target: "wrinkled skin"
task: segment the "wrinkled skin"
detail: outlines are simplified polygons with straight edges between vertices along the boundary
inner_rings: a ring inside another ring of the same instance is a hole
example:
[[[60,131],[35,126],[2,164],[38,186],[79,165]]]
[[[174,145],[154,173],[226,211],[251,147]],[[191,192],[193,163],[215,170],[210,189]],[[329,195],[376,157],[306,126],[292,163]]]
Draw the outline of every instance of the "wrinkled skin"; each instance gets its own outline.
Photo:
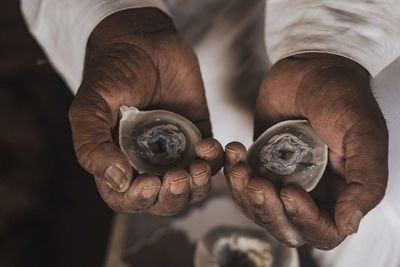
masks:
[[[144,8],[118,12],[108,17],[99,24],[92,33],[88,42],[86,61],[82,83],[70,109],[70,118],[76,155],[83,168],[95,176],[96,185],[103,199],[115,211],[128,213],[145,212],[157,215],[171,215],[178,212],[189,203],[195,202],[205,198],[211,187],[211,175],[218,171],[222,165],[223,151],[221,146],[212,136],[209,114],[197,57],[189,45],[178,35],[170,18],[155,8]],[[203,138],[196,146],[197,159],[186,169],[171,169],[161,177],[143,174],[138,176],[132,169],[126,157],[114,142],[119,114],[119,108],[123,105],[134,106],[142,110],[163,109],[178,113],[192,121],[201,131]]]
[[[365,214],[377,205],[383,197],[386,189],[388,172],[388,133],[384,118],[371,92],[368,73],[360,66],[354,62],[339,56],[326,54],[310,53],[290,57],[277,62],[266,76],[261,86],[256,106],[255,129],[255,138],[273,124],[287,119],[306,118],[311,122],[312,126],[329,147],[329,165],[321,182],[310,194],[292,184],[279,189],[263,177],[256,177],[246,164],[246,149],[240,143],[234,142],[226,145],[226,161],[224,170],[235,202],[247,216],[264,228],[277,239],[292,247],[307,244],[320,249],[332,249],[341,243],[347,236],[357,232],[360,221]]]

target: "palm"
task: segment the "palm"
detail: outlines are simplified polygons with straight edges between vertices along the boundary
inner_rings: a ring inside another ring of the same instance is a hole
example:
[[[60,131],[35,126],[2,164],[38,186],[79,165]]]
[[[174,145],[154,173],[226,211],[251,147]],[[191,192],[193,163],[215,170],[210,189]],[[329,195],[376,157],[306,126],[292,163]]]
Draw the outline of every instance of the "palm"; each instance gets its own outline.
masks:
[[[142,109],[163,109],[172,111],[180,114],[194,122],[200,129],[204,137],[211,137],[211,127],[209,121],[209,115],[201,75],[196,56],[191,48],[176,34],[157,33],[137,42],[127,42],[113,45],[113,49],[105,51],[94,51],[91,56],[97,59],[92,60],[87,68],[96,74],[85,80],[86,84],[90,84],[89,88],[97,93],[113,89],[112,96],[109,100],[111,106],[116,108],[123,105],[132,105]],[[110,81],[110,73],[118,72],[119,78],[115,81]],[[142,49],[138,45],[148,47],[147,49]],[[118,108],[111,111],[118,112]],[[104,53],[98,57],[99,52]],[[117,99],[115,95],[121,95]]]
[[[154,65],[158,67],[156,70],[158,73],[158,83],[155,87],[155,96],[150,104],[147,108],[160,108],[172,111],[180,114],[194,122],[202,133],[203,137],[211,137],[211,126],[209,120],[209,116],[203,84],[197,59],[193,51],[182,39],[173,36],[167,45],[155,48],[155,54],[152,55]]]

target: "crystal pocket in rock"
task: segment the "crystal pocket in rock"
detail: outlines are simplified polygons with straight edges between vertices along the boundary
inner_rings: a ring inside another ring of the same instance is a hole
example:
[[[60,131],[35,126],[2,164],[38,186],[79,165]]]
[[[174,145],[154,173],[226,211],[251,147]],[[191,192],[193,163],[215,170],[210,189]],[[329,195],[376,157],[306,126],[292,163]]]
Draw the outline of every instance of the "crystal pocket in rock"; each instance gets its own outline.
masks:
[[[308,192],[312,190],[317,184],[321,178],[327,165],[328,157],[328,147],[318,135],[307,120],[287,120],[279,123],[266,130],[253,144],[249,149],[248,158],[249,165],[255,174],[267,178],[276,185],[281,186],[289,184],[295,184],[301,187]]]
[[[201,140],[201,136],[200,132],[192,122],[180,115],[169,111],[162,110],[140,111],[134,107],[123,106],[120,108],[121,116],[119,124],[119,144],[121,149],[127,157],[134,169],[141,174],[144,173],[155,175],[162,175],[168,170],[174,168],[186,168],[196,158],[195,149],[196,144]]]

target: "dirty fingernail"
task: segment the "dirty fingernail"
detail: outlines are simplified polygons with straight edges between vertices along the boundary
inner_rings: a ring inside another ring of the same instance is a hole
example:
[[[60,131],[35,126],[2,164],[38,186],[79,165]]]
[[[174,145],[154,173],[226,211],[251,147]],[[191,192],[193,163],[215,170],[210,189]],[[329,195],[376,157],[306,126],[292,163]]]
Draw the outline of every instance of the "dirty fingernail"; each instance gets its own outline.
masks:
[[[178,180],[172,181],[170,182],[170,186],[169,186],[171,193],[172,193],[176,195],[183,193],[186,188],[188,179],[187,180],[187,176],[186,176],[183,178]]]
[[[150,198],[154,196],[158,191],[159,190],[159,186],[153,185],[155,186],[144,186],[141,192],[142,197],[145,198]]]
[[[128,186],[127,182],[129,178],[125,175],[121,169],[113,165],[109,166],[111,167],[108,167],[105,173],[105,183],[112,189],[118,192],[124,192],[127,190]]]
[[[240,157],[240,156],[239,152],[233,149],[228,146],[225,147],[225,152],[226,152],[225,154],[227,162],[237,162]]]
[[[206,183],[208,177],[207,173],[208,171],[207,169],[203,169],[203,170],[196,172],[192,172],[193,183],[197,185],[202,185]]]
[[[289,202],[293,201],[293,200],[289,195],[282,193],[281,192],[280,196],[282,200]]]
[[[230,153],[238,155],[237,154],[239,153],[237,151],[233,149],[229,146],[228,145],[225,147],[225,151]]]
[[[206,142],[208,143],[201,144],[199,145],[199,149],[203,154],[207,154],[209,153],[216,148],[216,144],[213,142]]]
[[[283,203],[285,210],[290,213],[296,213],[296,210],[294,206],[293,208],[293,198],[290,196],[286,194],[282,193],[280,193],[280,197]]]
[[[229,173],[229,178],[230,176],[231,183],[234,188],[238,190],[242,190],[244,187],[243,179],[241,178],[240,174],[236,173],[235,172],[231,170]]]
[[[252,186],[247,186],[247,191],[250,198],[252,202],[253,202],[257,204],[263,204],[264,202],[264,192],[261,190]]]
[[[359,210],[358,210],[355,212],[354,213],[349,221],[348,225],[346,227],[348,231],[348,235],[349,234],[357,233],[361,219],[363,218],[363,213]]]

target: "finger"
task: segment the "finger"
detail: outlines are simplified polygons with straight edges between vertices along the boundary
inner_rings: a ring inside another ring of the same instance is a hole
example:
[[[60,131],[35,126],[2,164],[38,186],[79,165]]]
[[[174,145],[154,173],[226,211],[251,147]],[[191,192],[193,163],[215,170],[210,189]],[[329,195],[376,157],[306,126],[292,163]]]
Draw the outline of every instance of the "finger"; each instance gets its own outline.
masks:
[[[386,128],[361,121],[349,131],[344,140],[345,154],[345,176],[347,185],[339,197],[337,201],[335,217],[336,223],[343,234],[349,235],[357,232],[360,221],[364,215],[378,204],[384,195],[387,184],[388,172],[388,140]]]
[[[234,165],[240,162],[246,162],[247,158],[247,151],[246,149],[241,143],[237,142],[231,142],[225,146],[225,162],[224,171],[226,175]]]
[[[205,161],[201,160],[196,160],[191,164],[189,169],[190,171],[190,202],[193,203],[197,202],[205,198],[208,193],[210,192],[212,184],[211,179],[211,168],[209,164]]]
[[[234,202],[241,210],[248,217],[253,220],[255,219],[251,210],[251,204],[247,192],[246,188],[249,180],[252,175],[251,171],[247,164],[243,162],[239,162],[230,169],[226,176],[228,185],[230,189],[232,194],[232,198]]]
[[[252,173],[249,167],[246,163],[242,162],[235,164],[229,171],[227,176],[228,180],[228,184],[235,196],[236,195],[241,195],[243,194],[247,196],[246,188],[248,181],[253,174]]]
[[[135,213],[143,211],[147,209],[152,206],[156,199],[161,186],[161,182],[159,178],[160,177],[148,175],[141,175],[136,177],[129,188],[126,192],[117,192],[111,189],[105,184],[105,180],[101,178],[95,177],[96,183],[101,196],[110,208],[117,212],[130,213]]]
[[[248,211],[249,201],[245,187],[246,188],[248,180],[251,177],[252,173],[248,165],[246,164],[247,154],[246,148],[239,142],[232,142],[225,146],[225,162],[224,171],[227,183],[232,193],[233,200],[242,210],[246,214]]]
[[[213,138],[205,138],[207,139],[202,139],[196,146],[196,154],[199,158],[204,160],[205,161],[210,165],[211,169],[211,174],[213,175],[215,174],[221,169],[223,160],[223,156],[224,156],[222,147],[220,143],[216,140]]]
[[[304,243],[300,236],[296,232],[294,229],[290,229],[290,225],[286,220],[286,224],[280,229],[275,222],[276,221],[267,222],[273,218],[268,216],[267,211],[278,209],[280,204],[282,214],[284,217],[283,206],[278,197],[274,198],[279,202],[277,207],[276,203],[267,201],[267,208],[262,208],[263,204],[257,204],[257,202],[264,201],[261,198],[269,200],[269,185],[273,188],[272,184],[271,184],[263,178],[267,187],[267,193],[262,194],[264,188],[261,185],[258,189],[257,179],[252,179],[252,173],[248,165],[245,163],[247,155],[245,147],[241,144],[237,142],[232,142],[227,145],[225,149],[225,156],[226,158],[224,170],[226,175],[228,184],[232,192],[232,196],[234,201],[244,213],[248,217],[262,226],[266,229],[278,239],[292,246],[298,246]],[[253,186],[248,185],[249,181],[253,181]],[[274,188],[275,194],[276,196],[277,194]],[[249,198],[250,195],[253,199]],[[281,219],[279,222],[282,223]]]
[[[162,185],[158,195],[158,198],[155,204],[147,210],[147,212],[154,215],[165,216],[169,216],[175,214],[185,207],[188,201],[189,191],[189,182],[190,178],[188,173],[183,169],[176,169],[174,170],[170,170],[165,173],[162,179]]]
[[[126,157],[118,147],[113,142],[111,131],[116,125],[116,117],[104,99],[97,93],[92,92],[85,94],[78,94],[70,108],[69,116],[73,137],[74,146],[78,160],[83,168],[98,178],[102,178],[109,187],[118,192],[123,192],[128,189],[132,179],[132,169]]]
[[[254,215],[257,223],[265,229],[278,240],[288,245],[288,246],[297,247],[303,245],[305,242],[300,234],[291,223],[286,216],[283,204],[273,184],[264,178],[257,177],[249,180],[247,187],[247,193],[248,193]]]
[[[329,250],[339,245],[344,240],[345,236],[340,233],[337,228],[333,219],[325,210],[319,209],[309,194],[301,188],[293,185],[289,185],[281,189],[280,196],[284,204],[286,213],[291,223],[298,229],[305,241],[312,246],[319,249]]]

